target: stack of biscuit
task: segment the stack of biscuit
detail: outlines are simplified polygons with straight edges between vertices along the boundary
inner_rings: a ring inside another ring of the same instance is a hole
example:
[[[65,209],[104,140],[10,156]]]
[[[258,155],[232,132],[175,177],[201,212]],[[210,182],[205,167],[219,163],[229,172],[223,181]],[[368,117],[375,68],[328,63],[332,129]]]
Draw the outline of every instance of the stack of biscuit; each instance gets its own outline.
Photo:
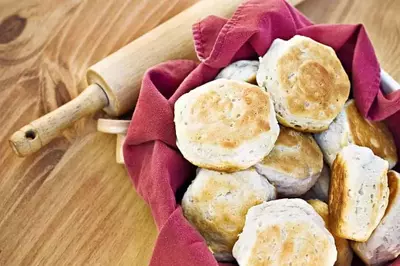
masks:
[[[287,41],[276,39],[260,61],[243,60],[235,62],[220,71],[216,79],[196,88],[179,98],[175,105],[174,118],[178,148],[186,159],[198,168],[196,176],[182,198],[182,206],[185,217],[201,234],[218,261],[236,261],[240,265],[351,265],[353,250],[367,264],[378,265],[396,258],[400,253],[400,219],[399,215],[400,197],[399,174],[389,170],[397,164],[397,152],[392,135],[383,122],[370,122],[360,114],[354,101],[348,99],[350,91],[350,80],[332,48],[303,36],[295,36]]]

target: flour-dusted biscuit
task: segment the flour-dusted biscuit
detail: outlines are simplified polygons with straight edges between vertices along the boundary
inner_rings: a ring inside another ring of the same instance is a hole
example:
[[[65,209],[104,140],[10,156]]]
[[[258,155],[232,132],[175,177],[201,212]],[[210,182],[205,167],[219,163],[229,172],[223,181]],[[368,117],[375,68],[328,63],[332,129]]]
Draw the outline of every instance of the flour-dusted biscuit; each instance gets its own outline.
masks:
[[[329,197],[330,225],[332,232],[339,237],[361,242],[367,241],[370,236],[381,220],[387,208],[389,192],[387,178],[388,162],[375,155],[369,148],[353,145],[349,145],[341,150],[333,163]]]
[[[325,161],[330,165],[332,164],[338,152],[344,147],[350,144],[354,144],[360,146],[364,146],[370,148],[374,153],[376,155],[388,161],[389,163],[389,168],[394,167],[397,162],[397,152],[393,137],[391,133],[383,122],[373,122],[366,119],[360,114],[354,100],[350,100],[346,103],[344,108],[330,126],[328,130],[314,136],[320,147],[324,155]]]
[[[320,175],[323,165],[323,155],[313,137],[309,134],[296,131],[282,126],[280,129],[280,133],[273,149],[262,161],[255,165],[257,171],[268,179],[272,183],[276,186],[278,193],[283,196],[298,196],[303,194],[313,186]]]
[[[239,60],[229,65],[223,69],[221,71],[217,76],[215,79],[220,79],[222,78],[232,80],[238,80],[247,82],[252,84],[256,84],[256,76],[259,66],[259,61],[253,60]]]
[[[351,264],[353,257],[353,252],[351,248],[350,244],[348,240],[337,236],[332,232],[331,231],[329,225],[329,212],[328,205],[324,202],[320,200],[318,200],[312,199],[314,200],[309,200],[307,201],[315,210],[322,218],[324,220],[326,228],[331,232],[335,240],[335,244],[337,249],[338,254],[337,259],[335,263],[335,266],[351,266]]]
[[[313,187],[304,195],[303,194],[302,198],[307,199],[318,199],[324,202],[328,202],[329,193],[330,177],[330,170],[328,166],[324,163],[321,173]]]
[[[338,114],[342,108],[349,95],[350,89],[350,83],[348,77],[334,51],[331,47],[326,46],[307,37],[297,35],[287,41],[275,39],[270,48],[261,60],[259,69],[256,77],[258,85],[263,87],[271,94],[279,122],[284,125],[301,131],[312,132],[320,132],[327,129],[329,125]]]
[[[353,242],[352,246],[354,250],[365,263],[369,265],[380,265],[394,259],[400,255],[400,174],[394,171],[388,171],[388,180],[390,193],[389,198],[389,203],[385,215],[378,226],[374,231],[368,241],[364,242]]]
[[[200,167],[215,170],[231,172],[248,168],[263,159],[272,149],[279,134],[279,129],[272,101],[269,94],[257,86],[241,81],[218,79],[205,84],[180,97],[175,105],[175,116],[174,120],[176,128],[177,146],[185,158],[193,164]]]
[[[300,199],[281,199],[263,203],[253,207],[248,211],[244,228],[233,248],[233,255],[240,266],[273,265],[279,266],[282,265],[332,266],[336,260],[337,254],[334,240],[331,234],[325,227],[322,219],[309,204]]]
[[[226,173],[203,169],[199,169],[196,177],[192,183],[188,188],[182,200],[182,206],[185,217],[189,220],[191,224],[197,228],[204,238],[217,259],[224,261],[232,259],[231,251],[234,244],[243,228],[246,214],[249,208],[262,202],[276,198],[276,192],[274,187],[263,177],[256,172],[254,168],[233,173]]]

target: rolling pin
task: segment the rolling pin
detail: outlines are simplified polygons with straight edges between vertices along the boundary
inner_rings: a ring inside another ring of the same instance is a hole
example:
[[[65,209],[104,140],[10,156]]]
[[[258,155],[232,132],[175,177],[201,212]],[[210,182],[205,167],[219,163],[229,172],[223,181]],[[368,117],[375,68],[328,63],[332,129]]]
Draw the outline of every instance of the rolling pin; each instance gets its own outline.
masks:
[[[64,105],[21,128],[10,137],[9,142],[15,153],[20,156],[27,156],[37,151],[47,144],[73,123],[84,116],[92,114],[102,109],[111,116],[119,116],[132,109],[136,102],[139,92],[142,77],[147,69],[159,63],[173,59],[195,59],[195,54],[191,27],[195,23],[209,15],[214,15],[227,18],[231,16],[238,6],[244,0],[204,0],[199,2],[147,33],[92,66],[87,70],[86,77],[88,87],[77,97]],[[303,0],[290,0],[291,4],[296,5]]]

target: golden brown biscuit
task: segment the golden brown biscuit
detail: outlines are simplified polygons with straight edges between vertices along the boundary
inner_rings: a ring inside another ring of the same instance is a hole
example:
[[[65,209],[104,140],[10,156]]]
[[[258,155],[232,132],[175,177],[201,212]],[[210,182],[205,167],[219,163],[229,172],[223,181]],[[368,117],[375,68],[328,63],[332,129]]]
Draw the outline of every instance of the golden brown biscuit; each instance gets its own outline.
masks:
[[[205,169],[199,169],[196,177],[185,193],[182,202],[183,211],[185,216],[194,227],[202,234],[213,253],[216,258],[224,261],[232,259],[231,252],[232,248],[243,228],[246,214],[249,208],[262,202],[276,198],[276,192],[274,187],[264,178],[257,173],[253,167],[246,170],[233,173],[225,173],[213,171]]]
[[[388,161],[389,163],[389,168],[394,167],[398,160],[396,148],[393,137],[391,133],[383,122],[375,122],[365,119],[358,110],[354,100],[349,100],[342,111],[331,125],[328,130],[319,134],[315,134],[315,138],[322,150],[326,162],[331,165],[337,154],[342,148],[350,144],[353,144],[370,148],[374,153],[376,155]]]
[[[333,163],[329,199],[329,224],[332,231],[336,235],[348,239],[362,242],[368,240],[373,231],[377,226],[384,215],[388,202],[389,191],[386,176],[388,168],[388,162],[374,155],[369,148],[353,145],[349,145],[340,152]]]
[[[307,201],[323,219],[325,223],[326,228],[331,232],[335,240],[335,244],[338,252],[338,256],[336,261],[335,264],[337,266],[350,266],[353,258],[353,253],[348,240],[337,236],[330,230],[329,223],[329,211],[328,206],[326,203],[319,200],[309,200]]]
[[[314,139],[310,134],[298,132],[292,129],[281,126],[279,136],[272,151],[260,162],[255,165],[258,172],[263,175],[276,186],[278,193],[285,196],[295,196],[302,195],[312,187],[321,173],[323,165],[323,156],[321,151]]]
[[[350,89],[350,83],[348,77],[334,51],[331,47],[326,46],[307,37],[295,35],[292,39],[285,41],[278,39],[274,40],[266,55],[262,58],[256,79],[258,84],[266,89],[271,95],[274,101],[275,108],[279,122],[284,125],[301,131],[310,132],[320,132],[327,129],[329,125],[341,110],[349,95]]]
[[[377,228],[376,228],[367,242],[353,242],[352,246],[354,250],[365,263],[369,265],[380,265],[394,259],[400,255],[400,174],[394,171],[388,171],[388,180],[390,192],[389,203],[384,216]]]
[[[242,81],[219,79],[205,84],[180,97],[175,105],[175,122],[178,147],[186,159],[197,166],[214,170],[227,171],[234,171],[249,168],[266,156],[271,150],[279,134],[279,127],[276,119],[272,101],[268,93],[258,87]]]
[[[393,137],[391,133],[383,122],[375,122],[367,120],[360,114],[353,99],[346,106],[345,108],[348,119],[350,131],[353,141],[352,141],[355,145],[369,147],[374,153],[374,154],[388,161],[391,168],[396,164],[397,160],[397,155],[396,146]]]
[[[334,240],[331,234],[325,227],[322,219],[309,204],[300,199],[280,199],[260,204],[249,209],[247,214],[244,228],[233,248],[233,255],[240,265],[255,266],[262,265],[281,266],[279,265],[332,266],[336,260],[337,253]]]

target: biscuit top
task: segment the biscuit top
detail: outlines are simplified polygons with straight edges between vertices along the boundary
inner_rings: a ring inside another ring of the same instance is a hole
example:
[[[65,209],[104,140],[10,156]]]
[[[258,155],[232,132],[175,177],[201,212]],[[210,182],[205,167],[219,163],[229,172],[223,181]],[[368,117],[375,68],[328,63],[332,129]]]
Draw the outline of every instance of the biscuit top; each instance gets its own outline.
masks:
[[[264,230],[257,231],[257,239],[251,251],[252,256],[250,257],[248,265],[256,266],[260,265],[293,265],[302,265],[319,266],[327,264],[327,253],[330,249],[331,243],[319,226],[311,222],[306,222],[307,217],[302,220],[287,221],[281,225],[278,223],[269,227]]]
[[[396,148],[393,137],[391,133],[383,122],[374,122],[366,120],[359,112],[357,108],[354,100],[350,100],[350,101],[346,103],[345,109],[348,119],[351,135],[353,139],[354,144],[367,147],[371,149],[374,154],[388,161],[391,168],[396,164],[397,160],[397,153]]]
[[[190,216],[190,219],[193,224],[208,236],[211,232],[220,232],[220,234],[229,240],[226,241],[228,245],[225,251],[229,252],[232,248],[236,240],[244,225],[246,213],[250,207],[261,203],[265,199],[254,193],[248,193],[244,196],[243,196],[241,204],[236,205],[236,203],[229,200],[229,194],[234,193],[240,193],[242,184],[233,178],[228,184],[225,178],[219,178],[218,173],[214,176],[210,176],[207,183],[205,183],[201,193],[193,195],[192,199],[196,206],[205,209],[203,210],[198,209],[199,212],[206,211],[206,207],[213,210],[205,220],[201,215],[196,216],[191,209],[186,208],[185,211],[186,216]],[[220,248],[216,248],[214,243],[210,241],[209,245],[213,251],[217,251],[221,252]],[[217,199],[218,195],[225,195],[226,199],[225,200]],[[210,235],[207,239],[214,239]],[[221,174],[225,176],[227,174]]]
[[[253,167],[246,170],[233,173],[225,173],[204,169],[200,169],[195,179],[185,194],[182,201],[182,205],[185,217],[197,228],[206,239],[209,246],[215,252],[230,252],[237,239],[238,235],[242,230],[245,222],[245,217],[249,208],[268,200],[276,198],[276,192],[274,187],[264,178],[257,173]]]
[[[244,229],[239,239],[234,248],[234,255],[240,255],[237,251],[242,251],[247,250],[245,255],[240,256],[239,263],[245,261],[247,265],[327,265],[335,261],[336,257],[336,250],[334,245],[334,241],[331,235],[324,227],[323,219],[315,212],[311,206],[304,201],[299,199],[280,199],[261,204],[251,208],[248,212]]]
[[[280,133],[273,149],[268,156],[263,159],[260,164],[270,167],[277,171],[296,178],[303,179],[310,177],[310,175],[320,172],[323,166],[323,156],[321,151],[314,139],[310,134],[303,133],[281,126],[280,129]]]
[[[349,95],[350,89],[350,83],[348,77],[334,51],[331,47],[319,43],[307,37],[301,36],[296,36],[288,41],[289,47],[279,59],[277,63],[278,79],[281,85],[280,87],[287,99],[288,109],[291,114],[305,117],[317,120],[327,120],[332,119],[337,116],[343,106]]]
[[[269,132],[271,128],[270,123],[271,107],[269,94],[262,89],[256,86],[245,82],[222,79],[213,81],[201,86],[181,97],[185,99],[186,103],[186,113],[181,115],[182,119],[181,124],[185,134],[192,142],[200,144],[209,144],[221,146],[226,149],[233,149],[238,147],[242,144],[259,136],[260,134]]]
[[[397,204],[400,204],[400,174],[392,170],[391,170],[387,172],[388,180],[388,184],[390,193],[389,196],[389,201],[388,206],[386,210],[386,215],[391,209],[391,208]]]

